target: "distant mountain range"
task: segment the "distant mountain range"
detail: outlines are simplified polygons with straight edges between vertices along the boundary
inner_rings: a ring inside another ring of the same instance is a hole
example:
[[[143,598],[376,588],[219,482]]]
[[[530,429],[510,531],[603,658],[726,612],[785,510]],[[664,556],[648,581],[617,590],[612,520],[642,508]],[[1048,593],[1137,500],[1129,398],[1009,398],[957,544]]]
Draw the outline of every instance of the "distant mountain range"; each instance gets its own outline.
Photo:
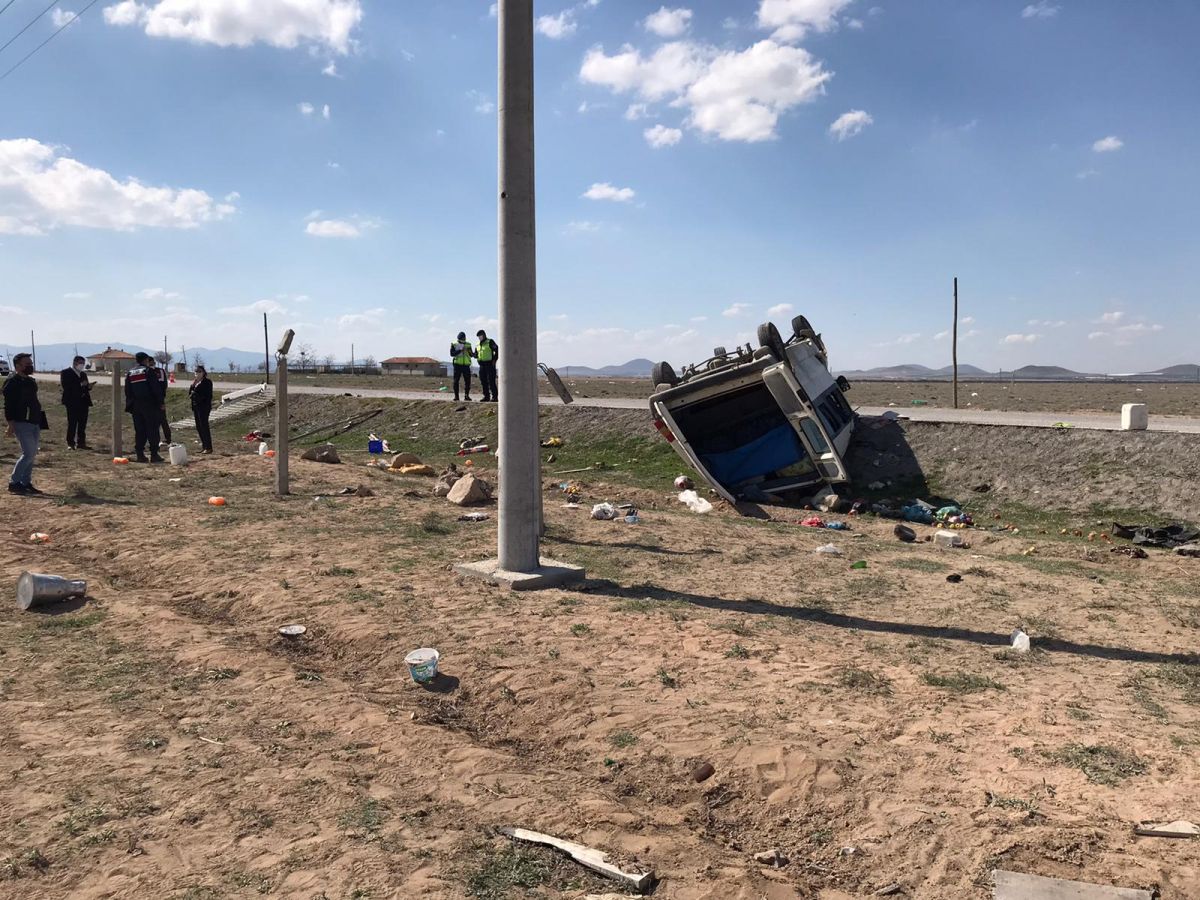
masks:
[[[634,359],[622,365],[613,365],[597,368],[582,366],[573,366],[555,367],[558,374],[564,377],[642,377],[649,378],[654,364],[649,359]]]
[[[1200,382],[1200,365],[1190,364],[1175,365],[1150,372],[1110,374],[1083,373],[1057,366],[1027,366],[1014,370],[990,372],[971,365],[959,364],[959,378],[975,380],[1058,381],[1119,381]],[[953,366],[936,369],[917,364],[903,365],[839,372],[850,380],[871,381],[944,381],[953,377]]]

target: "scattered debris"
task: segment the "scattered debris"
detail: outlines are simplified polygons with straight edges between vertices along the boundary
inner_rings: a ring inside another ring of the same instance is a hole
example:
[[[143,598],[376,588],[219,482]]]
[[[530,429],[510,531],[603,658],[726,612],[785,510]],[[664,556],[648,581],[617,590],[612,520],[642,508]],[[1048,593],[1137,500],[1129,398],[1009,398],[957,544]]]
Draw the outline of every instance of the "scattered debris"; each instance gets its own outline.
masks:
[[[440,497],[447,497],[453,487],[462,476],[455,465],[451,464],[441,473],[433,489],[434,495]]]
[[[1161,528],[1135,525],[1131,526],[1112,523],[1112,536],[1130,540],[1136,545],[1173,549],[1200,540],[1200,531],[1176,524]]]
[[[1152,900],[1153,895],[1148,891],[1134,889],[1111,887],[993,869],[994,900],[1069,900],[1074,897],[1083,900]]]
[[[893,533],[896,538],[901,541],[907,543],[915,542],[917,537],[916,532],[911,528],[905,525],[899,523],[894,526]]]
[[[374,496],[374,490],[364,485],[360,484],[356,487],[347,487],[339,491],[339,495],[346,496],[350,496],[367,497]]]
[[[557,436],[553,436],[548,439],[541,442],[541,447],[546,448],[555,448],[562,447],[564,443],[562,438]]]
[[[1017,628],[1010,637],[1010,648],[1017,653],[1027,653],[1030,649],[1030,639],[1026,632],[1021,628]]]
[[[454,483],[446,497],[449,502],[456,505],[463,506],[485,503],[491,499],[492,489],[490,484],[471,473],[467,473]]]
[[[216,496],[208,497],[208,504],[212,506],[223,507],[227,505],[224,497]]]
[[[304,635],[307,631],[306,626],[299,624],[289,624],[280,627],[278,630],[279,635],[286,638],[296,638]]]
[[[1131,545],[1125,545],[1123,546],[1110,548],[1110,552],[1128,556],[1137,559],[1145,559],[1149,557],[1146,551],[1137,546]]]
[[[776,848],[769,851],[754,854],[754,859],[757,863],[770,866],[776,868],[781,868],[787,865],[788,859]]]
[[[715,769],[713,765],[707,761],[696,766],[692,771],[692,778],[697,783],[702,783],[715,774]]]
[[[1192,838],[1200,836],[1200,828],[1191,822],[1182,820],[1165,823],[1142,822],[1135,826],[1135,834],[1140,836],[1174,838]]]
[[[500,831],[512,839],[552,847],[565,853],[581,865],[609,879],[620,882],[640,893],[646,893],[654,883],[654,873],[628,873],[609,863],[606,854],[581,844],[559,839],[548,835],[519,828],[504,828]]]
[[[1200,542],[1183,545],[1175,548],[1175,553],[1180,556],[1191,557],[1195,558],[1200,556]]]
[[[36,573],[25,571],[18,576],[16,590],[18,609],[25,610],[43,603],[61,602],[74,597],[86,596],[87,584],[85,580],[70,580],[59,576]]]
[[[695,490],[684,490],[678,496],[679,502],[683,503],[693,512],[699,514],[705,514],[711,511],[713,508],[712,504],[706,499],[699,496]]]
[[[30,535],[29,540],[30,542],[39,543],[50,543],[51,539],[49,534],[39,532],[35,532]]]
[[[834,544],[829,544],[817,547],[815,552],[819,554],[833,556],[837,557],[842,555],[842,551]]]
[[[947,575],[946,580],[948,583],[957,584],[962,582],[962,575],[955,573],[951,573],[953,574]]]
[[[889,896],[901,893],[903,892],[903,885],[897,881],[880,888],[874,892],[874,896]]]
[[[458,521],[475,523],[485,521],[490,518],[488,513],[474,512],[465,514],[459,517]]]
[[[440,654],[435,648],[420,648],[409,653],[404,660],[414,681],[420,684],[428,683],[437,677]]]
[[[130,461],[127,457],[113,457],[113,465],[128,465]]]
[[[591,512],[591,518],[605,521],[617,518],[617,509],[610,503],[605,502],[594,505]]]
[[[310,448],[304,452],[301,458],[304,460],[333,464],[337,464],[341,463],[340,457],[335,447],[331,444],[325,444]]]
[[[850,567],[853,570],[864,570],[868,568],[868,563],[864,560],[860,560],[853,563]]]
[[[408,452],[402,452],[394,455],[387,466],[392,469],[399,469],[405,466],[422,465],[422,460],[415,454]]]
[[[992,485],[988,483],[982,483],[972,487],[971,490],[976,493],[988,493],[992,491]]]
[[[683,475],[675,477],[674,483],[675,489],[682,491],[694,489],[694,482],[689,476]]]
[[[491,452],[489,446],[481,443],[473,446],[460,448],[455,455],[460,456],[465,456],[474,454]]]
[[[966,544],[960,534],[954,531],[940,530],[934,534],[933,542],[937,546],[943,548],[965,548]]]

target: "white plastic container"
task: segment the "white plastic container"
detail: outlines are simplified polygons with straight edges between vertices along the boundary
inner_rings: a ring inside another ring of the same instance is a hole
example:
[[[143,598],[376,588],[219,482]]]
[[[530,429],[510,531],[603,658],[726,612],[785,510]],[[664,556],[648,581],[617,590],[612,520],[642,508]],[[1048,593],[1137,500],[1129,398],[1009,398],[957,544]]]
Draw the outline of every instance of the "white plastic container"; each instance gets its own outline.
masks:
[[[172,443],[169,448],[169,458],[171,465],[178,466],[183,466],[188,464],[188,458],[186,449],[184,445],[177,443]]]
[[[1131,403],[1122,405],[1122,415],[1121,426],[1122,430],[1148,430],[1148,406],[1144,404],[1137,404]]]
[[[945,530],[940,530],[934,534],[934,544],[939,547],[944,548],[960,548],[964,546],[964,542],[962,536],[958,532]]]
[[[433,681],[437,677],[440,654],[435,648],[420,648],[409,653],[404,660],[414,681],[423,684]]]
[[[268,444],[265,442],[260,442],[258,449],[258,453],[260,456],[264,456],[269,448]]]

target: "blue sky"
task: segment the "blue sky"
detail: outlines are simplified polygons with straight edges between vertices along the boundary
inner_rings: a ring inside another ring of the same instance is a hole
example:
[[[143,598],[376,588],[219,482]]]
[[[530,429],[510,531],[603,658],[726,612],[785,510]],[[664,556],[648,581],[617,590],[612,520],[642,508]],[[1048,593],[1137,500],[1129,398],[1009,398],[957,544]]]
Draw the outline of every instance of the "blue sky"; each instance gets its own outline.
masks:
[[[540,358],[552,364],[607,364],[639,356],[682,362],[752,337],[757,322],[805,313],[825,335],[837,368],[949,360],[950,280],[958,274],[963,316],[960,360],[993,369],[1048,362],[1097,371],[1132,371],[1196,360],[1200,259],[1200,117],[1200,6],[1192,2],[945,0],[707,0],[677,5],[623,0],[539,0],[536,9]],[[0,341],[109,341],[257,348],[265,309],[274,334],[289,324],[321,355],[443,355],[454,332],[495,326],[495,21],[485,0],[398,3],[381,0],[102,0],[0,84]],[[18,0],[0,16],[0,45],[43,10],[47,0]],[[55,30],[49,14],[0,55],[1,74]],[[86,0],[64,0],[54,12],[60,25]]]

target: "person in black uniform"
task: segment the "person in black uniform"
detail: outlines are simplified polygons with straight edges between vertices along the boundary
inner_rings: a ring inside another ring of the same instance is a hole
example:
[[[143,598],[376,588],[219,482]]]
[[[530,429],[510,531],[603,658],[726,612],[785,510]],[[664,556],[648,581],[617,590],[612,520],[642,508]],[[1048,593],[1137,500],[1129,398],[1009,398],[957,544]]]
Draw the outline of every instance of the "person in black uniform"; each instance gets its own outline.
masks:
[[[153,357],[149,357],[148,364],[156,376],[161,396],[162,405],[159,423],[163,441],[169,445],[172,441],[172,433],[166,410],[166,397],[168,389],[168,376],[165,368],[157,365]]]
[[[71,367],[63,369],[60,373],[62,393],[61,403],[66,407],[67,419],[67,447],[72,450],[83,450],[90,449],[86,442],[86,429],[90,408],[93,404],[90,393],[91,385],[86,372],[84,356],[75,356]]]
[[[159,426],[162,410],[162,399],[156,376],[148,366],[149,356],[142,351],[135,355],[136,366],[126,375],[124,385],[126,409],[132,416],[134,426],[136,457],[139,463],[155,462],[160,463],[164,461],[159,453]],[[150,457],[145,456],[147,442],[150,448]]]
[[[483,394],[483,402],[498,402],[497,367],[499,349],[495,340],[488,338],[485,331],[481,329],[477,333],[476,357],[479,367],[479,377]]]
[[[195,378],[189,389],[189,394],[197,431],[202,445],[202,454],[213,454],[211,430],[209,424],[209,420],[213,397],[213,384],[204,366],[198,365],[196,369]]]

